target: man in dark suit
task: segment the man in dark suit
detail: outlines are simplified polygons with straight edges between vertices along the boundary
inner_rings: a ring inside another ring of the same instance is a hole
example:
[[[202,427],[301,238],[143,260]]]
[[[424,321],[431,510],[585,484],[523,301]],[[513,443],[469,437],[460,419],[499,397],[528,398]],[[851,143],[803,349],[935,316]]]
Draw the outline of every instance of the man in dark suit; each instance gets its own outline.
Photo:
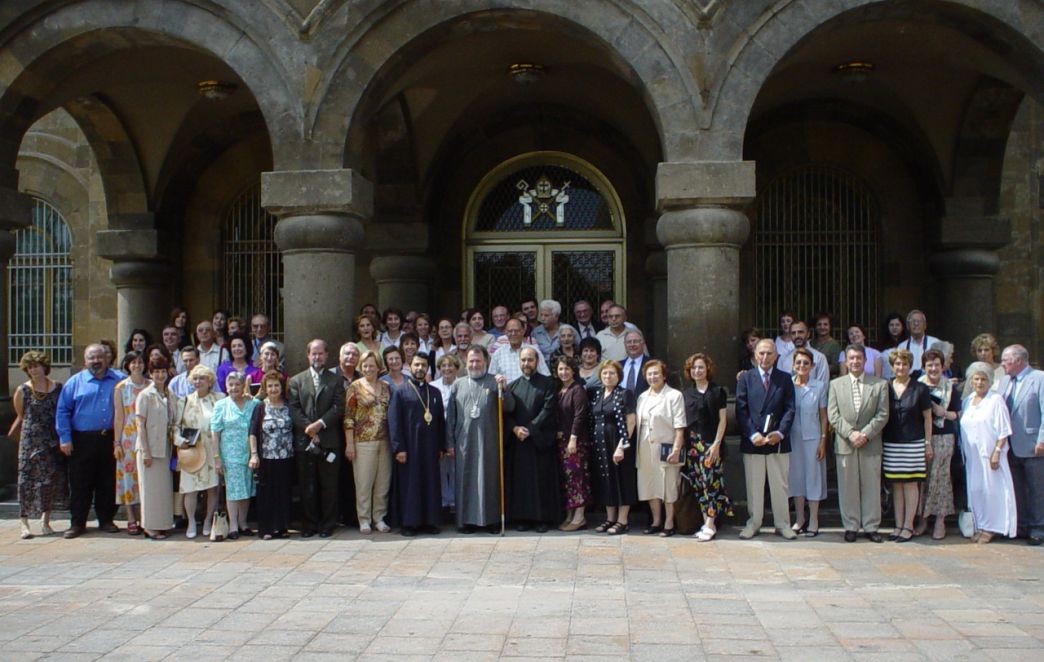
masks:
[[[309,368],[290,379],[288,403],[294,425],[295,447],[303,514],[302,537],[312,537],[318,530],[320,537],[329,537],[336,525],[338,514],[338,484],[343,440],[342,433],[345,393],[342,377],[324,369],[328,358],[327,343],[319,338],[308,343]]]
[[[648,389],[648,384],[645,378],[643,368],[648,358],[645,353],[646,347],[642,333],[637,330],[631,330],[626,332],[624,341],[626,357],[622,362],[623,372],[623,386],[634,394],[636,401],[638,396]]]
[[[757,535],[762,524],[764,509],[764,486],[767,477],[776,532],[785,539],[795,539],[797,534],[791,529],[788,498],[789,454],[791,450],[789,433],[795,414],[795,391],[790,375],[774,368],[777,357],[774,341],[763,338],[755,347],[756,367],[743,374],[737,384],[736,395],[736,415],[741,431],[741,450],[744,462],[748,508],[750,515],[746,525],[740,534],[740,538],[749,539]]]

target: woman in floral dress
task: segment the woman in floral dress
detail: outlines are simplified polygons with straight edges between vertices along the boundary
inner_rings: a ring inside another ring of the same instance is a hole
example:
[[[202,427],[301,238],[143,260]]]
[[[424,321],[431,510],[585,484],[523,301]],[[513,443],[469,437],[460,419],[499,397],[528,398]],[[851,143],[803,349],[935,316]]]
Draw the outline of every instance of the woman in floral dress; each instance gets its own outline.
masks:
[[[13,401],[16,417],[8,433],[9,437],[18,439],[18,490],[21,524],[21,539],[33,538],[28,519],[41,517],[41,533],[46,536],[55,533],[50,526],[51,511],[66,504],[68,497],[68,481],[64,462],[59,458],[57,434],[55,428],[55,414],[62,385],[49,379],[50,363],[48,354],[32,350],[22,356],[19,366],[30,378],[15,391]]]
[[[126,354],[121,363],[121,370],[129,376],[115,385],[113,428],[115,436],[114,443],[114,456],[116,460],[116,504],[125,506],[128,519],[128,534],[137,536],[141,531],[138,520],[138,507],[140,503],[139,483],[135,449],[138,433],[138,423],[136,415],[136,402],[138,397],[151,383],[145,373],[146,364],[142,352],[132,351]]]
[[[235,540],[241,535],[253,535],[246,522],[249,500],[256,492],[250,465],[251,455],[248,437],[250,421],[258,401],[246,396],[246,377],[243,373],[232,372],[227,375],[225,385],[228,396],[215,404],[211,420],[211,429],[219,450],[217,469],[224,476],[229,524],[229,538]]]
[[[557,428],[557,441],[563,501],[567,510],[566,519],[559,528],[564,531],[575,531],[586,527],[585,508],[591,497],[590,480],[588,474],[588,457],[590,450],[589,404],[585,388],[577,379],[578,363],[574,357],[562,355],[555,362],[554,369],[561,386],[556,398]]]
[[[733,515],[731,501],[725,490],[724,467],[722,459],[723,440],[726,429],[727,394],[724,389],[713,382],[715,366],[711,358],[705,354],[697,353],[687,358],[683,373],[692,384],[682,392],[686,410],[688,449],[683,475],[690,483],[701,510],[704,522],[700,530],[694,534],[698,541],[707,542],[713,539],[716,534],[716,518],[720,515]]]

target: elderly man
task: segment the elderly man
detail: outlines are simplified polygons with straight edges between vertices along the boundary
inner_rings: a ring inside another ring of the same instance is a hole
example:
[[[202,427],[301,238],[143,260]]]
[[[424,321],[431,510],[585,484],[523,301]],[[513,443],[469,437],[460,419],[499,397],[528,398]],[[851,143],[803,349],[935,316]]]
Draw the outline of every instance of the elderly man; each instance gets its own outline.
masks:
[[[216,373],[217,367],[228,357],[216,340],[214,329],[211,320],[205,320],[196,325],[196,336],[199,342],[197,347],[199,363],[206,366]],[[192,369],[186,366],[186,372]]]
[[[497,338],[504,335],[505,326],[510,316],[510,312],[506,306],[498,305],[491,310],[491,318],[493,326],[486,331]]]
[[[536,349],[540,360],[538,370],[541,374],[550,376],[550,373],[545,358],[537,346],[524,344],[525,325],[519,319],[513,318],[507,321],[505,328],[506,343],[502,343],[503,338],[494,343],[497,348],[489,364],[489,373],[496,375],[503,375],[509,382],[517,379],[521,374],[519,359],[521,350],[524,346]]]
[[[644,375],[643,367],[648,358],[645,353],[646,347],[642,333],[637,330],[630,330],[625,333],[625,343],[626,359],[622,362],[623,372],[623,381],[621,385],[633,394],[636,401],[638,396],[645,392],[649,387]]]
[[[554,300],[549,299],[540,302],[539,313],[540,324],[532,331],[532,339],[537,345],[544,356],[549,358],[559,347],[559,322],[561,315],[561,304]]]
[[[831,381],[829,386],[828,417],[833,430],[837,472],[839,499],[845,542],[854,543],[860,528],[872,542],[879,543],[883,541],[878,531],[881,519],[881,490],[882,434],[889,417],[889,389],[886,381],[865,372],[866,354],[862,345],[849,345],[845,351],[846,374]]]
[[[762,339],[755,347],[755,368],[744,373],[736,385],[736,416],[741,432],[741,449],[745,472],[749,519],[740,534],[740,539],[749,539],[758,534],[762,524],[764,509],[764,488],[767,477],[776,532],[785,539],[796,539],[796,533],[791,529],[788,498],[789,460],[791,449],[789,434],[795,414],[795,389],[790,376],[774,367],[777,357],[774,340]]]
[[[295,448],[303,514],[302,537],[311,537],[318,530],[320,537],[329,537],[337,524],[338,512],[338,484],[340,461],[343,452],[342,421],[344,413],[345,395],[342,378],[325,369],[329,348],[324,340],[314,339],[308,345],[308,358],[309,368],[293,376],[289,382],[288,404],[294,428]]]
[[[627,331],[626,320],[627,315],[626,309],[622,306],[614,304],[609,307],[607,314],[608,326],[596,335],[602,347],[602,359],[609,359],[617,361],[622,361],[626,358],[625,337]]]
[[[1044,372],[1030,368],[1028,350],[1021,345],[1010,345],[1002,351],[1001,364],[1006,376],[1001,381],[998,391],[1004,398],[1011,415],[1012,434],[1010,440],[1008,457],[1015,490],[1018,519],[1018,534],[1026,536],[1030,545],[1037,546],[1044,542]]]
[[[266,315],[258,313],[251,318],[251,329],[253,349],[252,357],[254,357],[255,367],[260,367],[260,350],[263,345],[268,342],[272,342],[276,345],[280,358],[280,369],[284,368],[285,346],[271,335],[271,323],[269,317]]]
[[[498,393],[503,391],[503,411],[510,413],[514,407],[514,397],[510,391],[503,390],[508,380],[502,375],[493,376],[487,372],[488,354],[482,346],[471,346],[466,353],[467,377],[454,381],[450,393],[446,422],[448,439],[452,445],[455,459],[455,486],[456,520],[458,530],[463,533],[474,533],[478,527],[485,527],[489,533],[500,533],[500,452],[498,410]],[[519,320],[511,320],[509,329],[521,324]]]
[[[828,361],[825,355],[809,345],[809,330],[807,324],[801,320],[794,320],[790,326],[790,333],[791,341],[795,349],[803,347],[813,355],[813,362],[812,379],[827,385],[830,380],[830,370]],[[794,349],[779,358],[776,365],[777,368],[789,374],[793,373],[792,367],[794,355]]]
[[[594,310],[592,304],[583,298],[574,303],[573,309],[577,332],[577,343],[586,338],[594,338],[599,330],[603,327],[594,318]]]
[[[342,385],[345,390],[360,376],[356,369],[361,353],[358,345],[353,342],[346,342],[340,347],[339,354],[338,367],[330,370],[342,378]]]
[[[508,519],[515,521],[517,530],[526,532],[532,525],[538,533],[544,533],[561,515],[558,481],[558,465],[555,440],[556,398],[555,381],[537,371],[540,361],[535,347],[523,347],[519,353],[521,375],[507,386],[516,401],[513,411],[505,416],[505,452]]]
[[[921,310],[915,309],[909,312],[906,319],[908,338],[900,343],[897,347],[911,352],[913,359],[911,378],[916,379],[923,373],[922,366],[922,357],[924,352],[940,340],[926,333],[927,324],[925,315]],[[883,377],[890,380],[893,376],[888,358],[891,350],[882,351]]]
[[[60,451],[69,458],[70,502],[70,526],[63,536],[69,540],[85,533],[88,513],[93,501],[100,531],[113,533],[120,531],[113,521],[116,510],[116,467],[113,453],[114,437],[112,428],[114,387],[125,376],[109,367],[108,351],[100,344],[91,344],[86,347],[84,357],[85,368],[71,377],[66,383],[59,397],[56,414],[56,427],[60,442]]]
[[[339,473],[338,489],[340,508],[340,522],[350,527],[356,523],[356,502],[354,476],[351,462],[341,459]],[[361,353],[359,347],[356,343],[350,341],[343,344],[339,350],[338,366],[330,369],[331,373],[341,378],[342,387],[346,391],[352,382],[361,377],[360,373],[356,370]]]

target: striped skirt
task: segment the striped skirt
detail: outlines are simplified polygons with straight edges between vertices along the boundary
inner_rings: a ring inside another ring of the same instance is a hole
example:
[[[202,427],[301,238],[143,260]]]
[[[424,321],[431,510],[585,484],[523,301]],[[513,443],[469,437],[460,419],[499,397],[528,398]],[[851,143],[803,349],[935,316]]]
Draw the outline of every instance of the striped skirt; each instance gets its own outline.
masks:
[[[896,442],[883,441],[882,469],[886,479],[898,481],[912,481],[925,480],[927,473],[925,451],[925,439]]]

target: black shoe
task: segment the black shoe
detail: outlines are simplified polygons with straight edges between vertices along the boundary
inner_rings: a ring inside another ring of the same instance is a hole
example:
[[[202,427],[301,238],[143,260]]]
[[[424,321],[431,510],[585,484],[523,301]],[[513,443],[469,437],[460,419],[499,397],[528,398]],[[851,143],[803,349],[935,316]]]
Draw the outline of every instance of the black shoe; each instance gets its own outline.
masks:
[[[857,533],[854,531],[844,531],[844,539],[846,543],[852,543],[856,542],[857,537]]]
[[[239,530],[240,535],[247,537],[251,537],[255,536],[255,531],[247,527],[241,527]]]
[[[420,528],[420,532],[431,535],[438,535],[441,533],[441,529],[437,526],[428,526]]]
[[[330,530],[323,530],[318,533],[320,538],[327,538],[331,537],[332,533]]]
[[[77,525],[70,526],[64,533],[63,536],[64,539],[73,539],[78,537],[82,535],[86,532],[86,527]]]
[[[664,529],[662,525],[656,525],[654,526],[650,526],[643,530],[643,535],[652,535],[657,534],[663,531]]]
[[[501,534],[501,527],[498,523],[493,525],[486,526],[486,532],[492,535],[497,535]]]
[[[187,528],[187,518],[178,516],[174,518],[173,525],[174,529],[183,529]]]
[[[99,531],[106,533],[117,533],[121,530],[116,524],[110,521],[104,524],[99,524]]]
[[[526,532],[530,530],[530,525],[525,522],[521,522],[516,525],[515,530],[518,532]]]
[[[666,538],[673,537],[677,531],[673,528],[664,528],[662,532],[659,535]]]
[[[865,532],[865,537],[874,543],[883,543],[883,538],[878,532],[874,531],[875,532]]]
[[[313,537],[316,533],[314,530],[303,530],[301,533],[301,537],[304,538],[309,538]]]
[[[468,535],[476,533],[476,527],[472,525],[465,525],[457,528],[458,532],[462,534],[468,534]]]
[[[401,535],[405,537],[414,537],[417,533],[416,529],[408,527],[403,527],[401,531]]]
[[[547,523],[542,522],[537,524],[534,530],[538,533],[545,533],[550,529]]]
[[[1044,538],[1037,536],[1029,536],[1026,543],[1030,546],[1041,546],[1044,542]]]
[[[237,540],[240,536],[240,532],[238,531],[233,531],[228,534],[227,538],[230,540]]]

